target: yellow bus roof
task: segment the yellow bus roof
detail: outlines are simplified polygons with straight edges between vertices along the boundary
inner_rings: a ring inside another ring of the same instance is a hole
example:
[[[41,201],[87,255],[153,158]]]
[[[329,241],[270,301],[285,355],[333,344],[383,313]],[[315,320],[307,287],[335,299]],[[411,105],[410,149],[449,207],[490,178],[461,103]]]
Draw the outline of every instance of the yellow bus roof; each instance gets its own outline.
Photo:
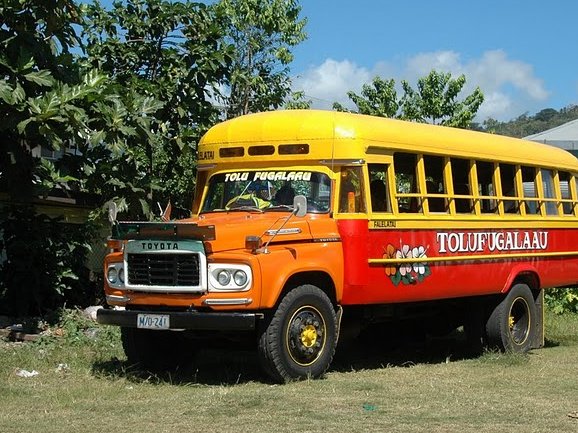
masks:
[[[293,155],[293,158],[317,158],[356,159],[365,158],[368,147],[424,153],[534,165],[578,171],[578,159],[565,150],[535,142],[497,135],[467,130],[342,112],[314,110],[280,110],[246,115],[217,124],[208,131],[200,142],[200,148],[214,147],[219,148],[226,144],[237,145],[274,144],[285,143],[291,144],[308,143],[312,147],[310,155]],[[322,145],[323,150],[314,148]],[[327,145],[333,143],[334,149]]]

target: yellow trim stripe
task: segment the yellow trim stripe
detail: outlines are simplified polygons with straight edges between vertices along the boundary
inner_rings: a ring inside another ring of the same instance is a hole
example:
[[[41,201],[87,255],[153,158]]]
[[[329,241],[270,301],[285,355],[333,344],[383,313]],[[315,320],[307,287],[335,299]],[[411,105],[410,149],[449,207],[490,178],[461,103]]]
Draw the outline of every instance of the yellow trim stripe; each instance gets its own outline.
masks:
[[[572,256],[578,256],[578,251],[568,251],[564,252],[527,253],[501,254],[498,255],[494,254],[472,255],[450,256],[424,257],[420,258],[405,258],[377,259],[373,258],[367,260],[369,264],[386,264],[417,263],[448,262],[475,260],[502,260],[524,258],[542,258]]]

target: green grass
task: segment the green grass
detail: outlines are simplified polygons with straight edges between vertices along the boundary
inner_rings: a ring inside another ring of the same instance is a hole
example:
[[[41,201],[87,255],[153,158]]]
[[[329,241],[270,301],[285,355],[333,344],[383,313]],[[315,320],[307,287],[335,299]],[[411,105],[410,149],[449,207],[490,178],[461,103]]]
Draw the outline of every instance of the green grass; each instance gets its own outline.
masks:
[[[512,431],[535,432],[578,432],[578,419],[571,416],[578,411],[578,316],[547,316],[547,347],[524,355],[506,355],[489,351],[476,358],[465,356],[460,341],[439,339],[394,350],[387,350],[387,341],[362,341],[354,346],[340,347],[334,364],[324,380],[296,382],[285,385],[271,385],[260,372],[254,353],[215,350],[202,353],[195,369],[157,376],[131,370],[125,362],[115,328],[100,329],[97,340],[90,339],[69,323],[68,336],[57,340],[49,339],[39,343],[0,343],[0,432],[167,432],[427,432],[493,432]],[[19,378],[15,373],[18,368],[39,371],[38,377]],[[66,369],[58,369],[58,364],[68,364]]]

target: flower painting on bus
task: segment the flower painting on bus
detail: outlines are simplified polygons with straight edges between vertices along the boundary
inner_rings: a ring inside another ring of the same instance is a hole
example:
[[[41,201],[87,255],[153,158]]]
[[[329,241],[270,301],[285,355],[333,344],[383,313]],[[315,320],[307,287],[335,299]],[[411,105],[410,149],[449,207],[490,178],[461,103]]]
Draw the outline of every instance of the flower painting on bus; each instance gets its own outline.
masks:
[[[419,259],[424,261],[404,262],[393,265],[385,265],[385,273],[391,280],[395,286],[399,286],[400,282],[406,285],[422,282],[427,276],[431,275],[431,269],[427,262],[426,248],[421,245],[415,247],[405,244],[398,249],[393,244],[388,244],[384,251],[383,258],[388,259]]]

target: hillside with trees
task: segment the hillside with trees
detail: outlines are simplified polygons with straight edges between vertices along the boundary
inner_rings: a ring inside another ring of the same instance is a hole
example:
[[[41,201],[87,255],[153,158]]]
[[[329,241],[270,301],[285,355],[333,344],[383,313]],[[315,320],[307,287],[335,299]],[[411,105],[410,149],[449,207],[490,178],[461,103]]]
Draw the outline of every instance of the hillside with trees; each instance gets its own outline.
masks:
[[[573,120],[578,119],[578,105],[571,105],[558,110],[548,108],[544,109],[533,115],[525,113],[515,119],[505,122],[501,122],[494,119],[488,119],[481,124],[474,125],[474,129],[492,133],[520,138],[547,130],[556,127]]]

